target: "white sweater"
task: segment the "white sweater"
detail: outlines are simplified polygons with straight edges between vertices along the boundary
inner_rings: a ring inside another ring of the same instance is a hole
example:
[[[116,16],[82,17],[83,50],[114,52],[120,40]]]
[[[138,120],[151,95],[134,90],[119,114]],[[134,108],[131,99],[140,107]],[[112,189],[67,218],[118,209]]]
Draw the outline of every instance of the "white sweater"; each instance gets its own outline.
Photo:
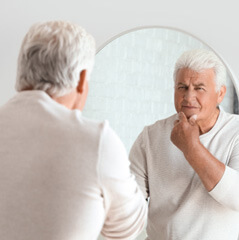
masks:
[[[154,124],[144,128],[143,132],[139,135],[130,152],[131,168],[146,198],[150,196],[149,203],[149,211],[147,231],[149,240],[235,240],[239,239],[239,116],[226,113],[220,109],[220,114],[216,123],[212,129],[207,133],[200,136],[200,141],[215,157],[226,165],[226,170],[221,180],[212,191],[208,193],[204,187],[198,176],[188,163],[183,154],[170,140],[170,135],[177,115],[158,121]]]
[[[95,240],[101,232],[108,239],[134,239],[143,228],[147,213],[147,207],[142,194],[129,170],[129,163],[126,152],[120,140],[106,122],[100,123],[85,119],[78,110],[70,110],[52,100],[47,94],[41,91],[25,91],[18,94],[0,109],[0,240]]]

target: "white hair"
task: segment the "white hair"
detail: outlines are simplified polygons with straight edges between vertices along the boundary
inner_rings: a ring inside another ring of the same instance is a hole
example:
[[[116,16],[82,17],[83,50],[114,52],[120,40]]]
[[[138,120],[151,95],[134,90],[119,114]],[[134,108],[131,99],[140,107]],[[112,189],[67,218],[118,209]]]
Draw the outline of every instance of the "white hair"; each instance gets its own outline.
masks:
[[[18,64],[16,84],[15,86],[17,91],[32,89],[35,90],[42,90],[48,93],[49,95],[58,97],[66,94],[73,90],[78,84],[81,71],[85,69],[91,72],[94,63],[95,51],[95,42],[92,36],[86,32],[83,28],[76,24],[63,21],[50,21],[43,23],[37,23],[30,28],[23,41],[18,58]]]
[[[225,85],[226,81],[226,69],[224,65],[220,59],[216,55],[216,54],[211,51],[203,49],[194,49],[196,50],[192,50],[184,52],[178,59],[175,65],[173,77],[174,77],[174,81],[176,82],[176,76],[179,70],[183,68],[188,68],[194,70],[192,71],[200,72],[207,69],[213,69],[215,74],[216,91],[219,91],[221,86]]]

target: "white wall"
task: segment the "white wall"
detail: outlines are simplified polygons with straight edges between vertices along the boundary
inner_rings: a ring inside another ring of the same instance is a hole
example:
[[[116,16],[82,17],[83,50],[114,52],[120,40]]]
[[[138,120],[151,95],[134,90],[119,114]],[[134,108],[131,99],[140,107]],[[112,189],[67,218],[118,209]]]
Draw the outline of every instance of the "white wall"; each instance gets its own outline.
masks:
[[[178,1],[169,0],[165,1],[157,0],[95,0],[43,0],[39,1],[29,0],[0,0],[0,28],[1,32],[0,45],[0,105],[15,93],[13,89],[16,72],[16,61],[20,45],[23,37],[28,29],[34,22],[55,19],[61,19],[73,21],[79,23],[95,36],[98,47],[110,38],[125,30],[141,26],[158,25],[175,27],[191,33],[207,43],[223,57],[237,76],[239,76],[238,60],[239,26],[238,28],[239,17],[237,4],[237,0],[223,0],[219,1],[215,0],[203,0],[199,1],[183,0]]]

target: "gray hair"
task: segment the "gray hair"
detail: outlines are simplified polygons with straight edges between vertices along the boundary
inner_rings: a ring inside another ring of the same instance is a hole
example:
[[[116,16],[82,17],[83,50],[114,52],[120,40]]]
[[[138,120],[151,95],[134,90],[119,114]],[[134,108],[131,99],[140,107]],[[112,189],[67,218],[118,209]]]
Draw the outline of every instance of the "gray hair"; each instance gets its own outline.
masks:
[[[35,90],[42,90],[48,93],[49,95],[58,97],[66,94],[73,90],[77,86],[81,71],[85,69],[91,72],[94,63],[95,51],[95,42],[92,36],[86,32],[83,28],[76,24],[63,21],[50,21],[43,23],[37,23],[30,28],[23,41],[18,58],[18,64],[16,84],[15,86],[17,91],[32,89]]]
[[[206,69],[213,69],[215,73],[216,92],[217,91],[219,91],[221,86],[225,85],[226,81],[226,69],[224,65],[220,59],[216,55],[216,54],[211,51],[203,49],[194,49],[196,50],[192,50],[184,52],[178,59],[175,65],[173,77],[174,77],[174,81],[176,82],[176,76],[179,70],[183,68],[188,68],[198,72],[202,71]]]

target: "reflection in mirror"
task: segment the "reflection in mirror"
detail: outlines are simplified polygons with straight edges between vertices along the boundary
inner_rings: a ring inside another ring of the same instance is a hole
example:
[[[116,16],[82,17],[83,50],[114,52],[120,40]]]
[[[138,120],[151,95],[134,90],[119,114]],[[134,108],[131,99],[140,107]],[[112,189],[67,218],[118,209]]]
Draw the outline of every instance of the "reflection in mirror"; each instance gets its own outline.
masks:
[[[111,125],[120,137],[126,147],[128,152],[138,135],[142,130],[144,126],[151,124],[160,119],[165,118],[175,113],[173,98],[174,87],[173,76],[174,65],[177,59],[184,51],[197,48],[202,48],[211,49],[206,44],[192,36],[179,30],[159,27],[139,29],[123,34],[111,41],[97,53],[95,65],[89,84],[90,90],[86,105],[84,111],[84,116],[99,120],[108,119]],[[225,110],[231,113],[236,112],[237,99],[229,71],[228,70],[227,89],[227,93],[221,105]]]

